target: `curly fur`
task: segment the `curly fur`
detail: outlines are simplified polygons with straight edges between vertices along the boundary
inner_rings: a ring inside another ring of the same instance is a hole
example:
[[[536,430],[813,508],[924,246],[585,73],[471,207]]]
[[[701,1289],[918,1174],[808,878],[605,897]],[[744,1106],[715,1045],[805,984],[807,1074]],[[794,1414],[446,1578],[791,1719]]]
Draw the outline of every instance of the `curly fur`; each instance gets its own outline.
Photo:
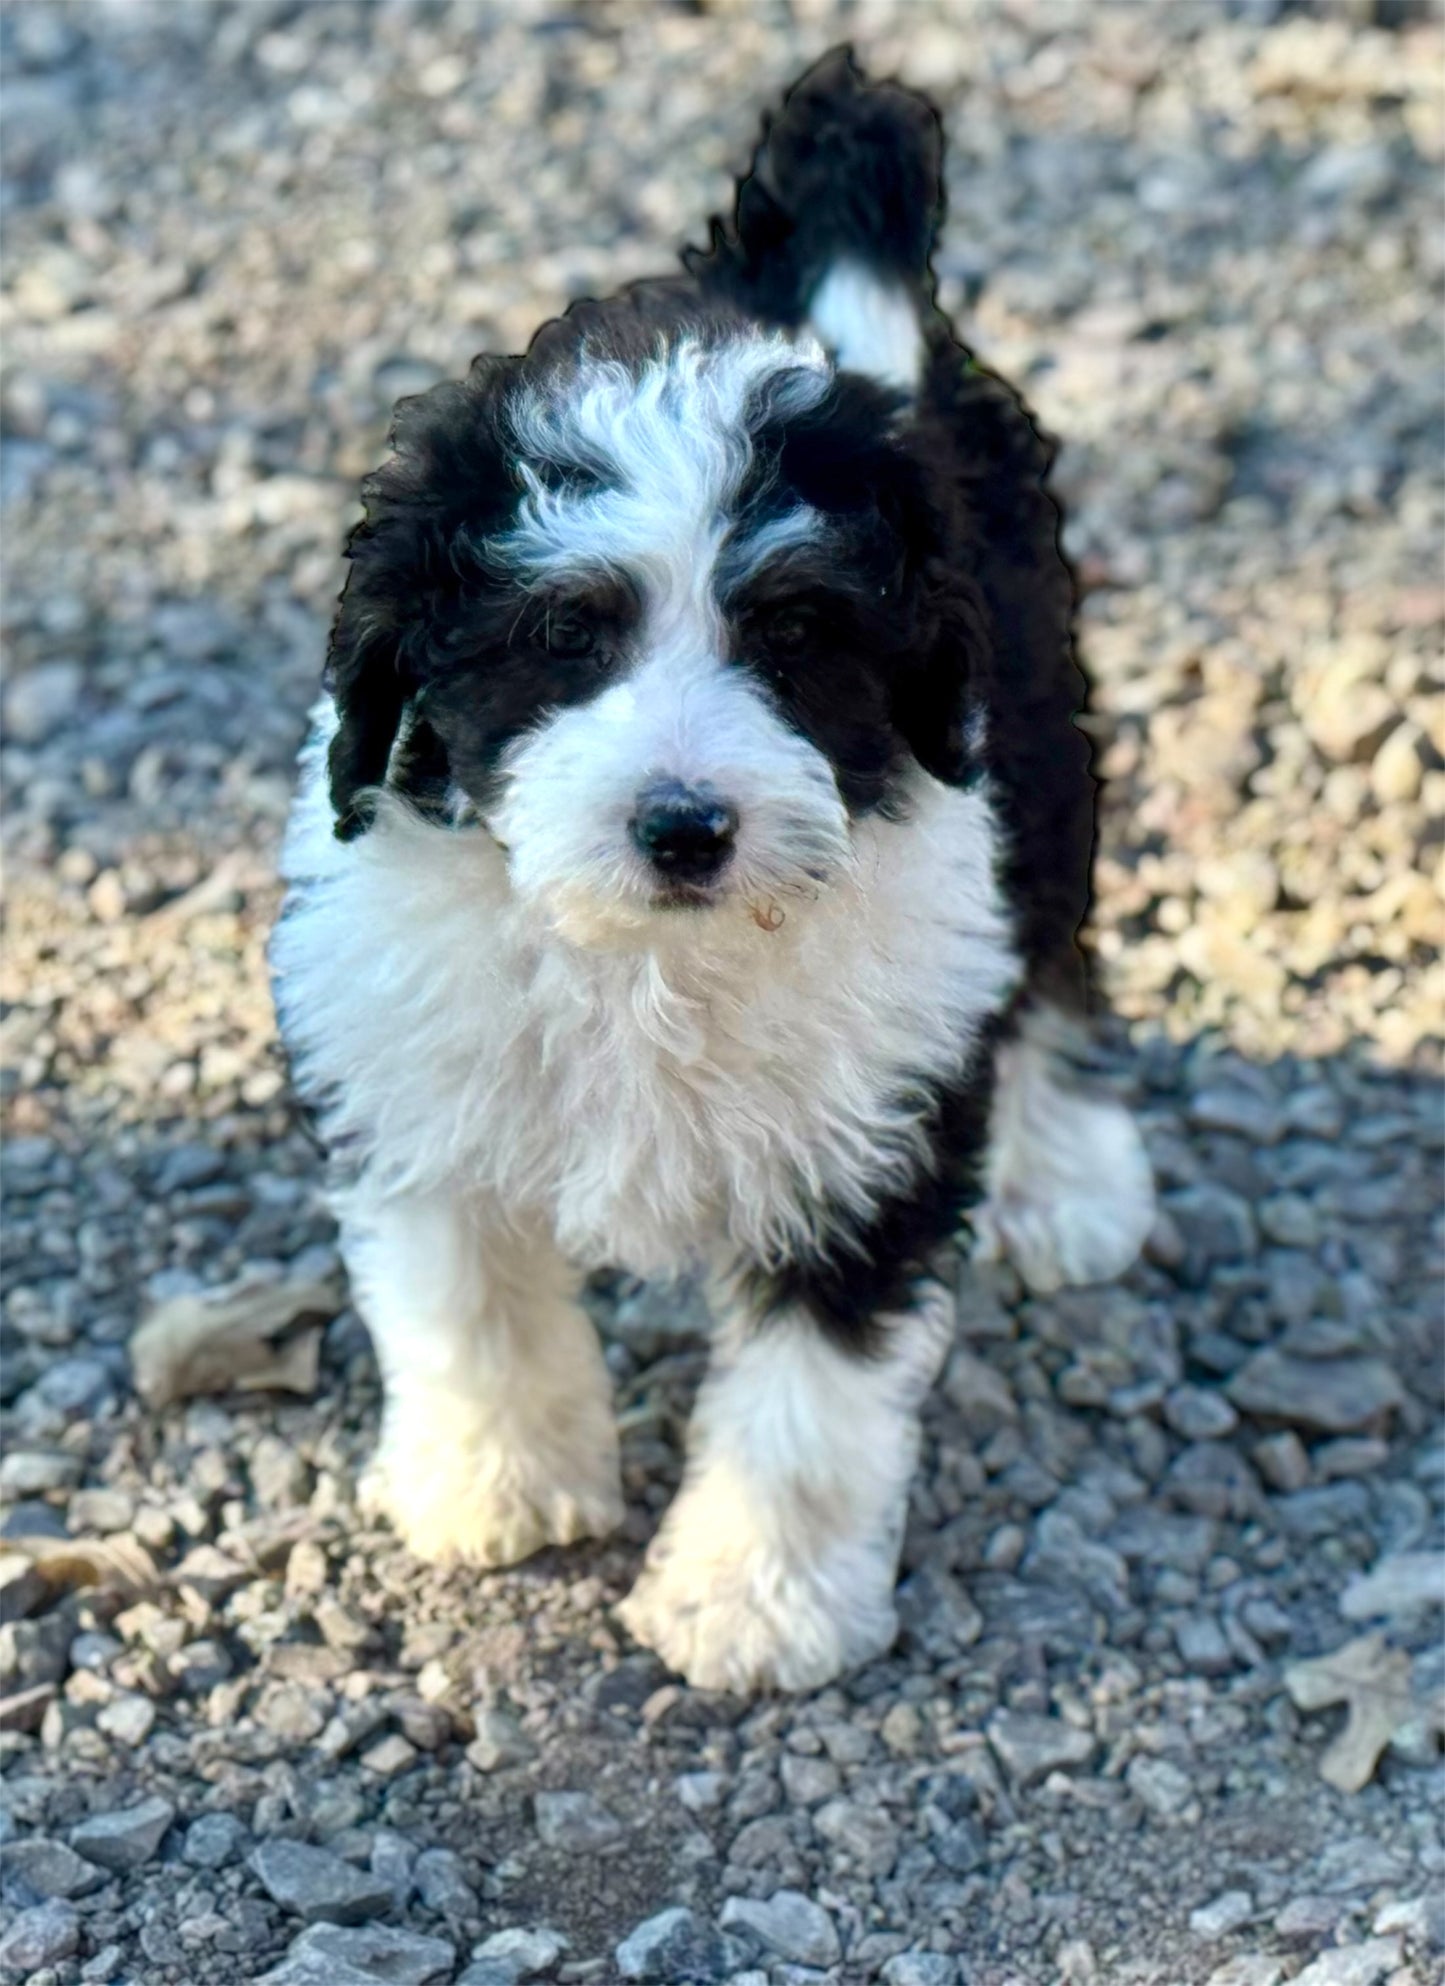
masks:
[[[724,1346],[701,1405],[688,1480],[628,1613],[633,1627],[699,1682],[802,1687],[874,1652],[891,1634],[891,1580],[921,1393],[946,1341],[946,1307],[931,1277],[938,1251],[971,1215],[990,1246],[1011,1247],[1038,1284],[1119,1271],[1139,1244],[1153,1204],[1135,1130],[1116,1103],[1078,1089],[1040,1013],[1081,1010],[1093,799],[1070,636],[1072,589],[1045,480],[1050,451],[1016,395],[964,352],[935,306],[929,256],[942,212],[939,124],[928,106],[836,53],[801,80],[770,124],[732,216],[675,276],[571,309],[517,358],[478,360],[469,377],[400,405],[388,461],[369,479],[286,853],[287,906],[273,943],[279,1010],[298,1076],[335,1154],[343,1244],[386,1374],[388,1401],[376,1493],[420,1551],[490,1564],[610,1526],[620,1510],[605,1372],[574,1296],[581,1271],[606,1262],[650,1274],[701,1266],[711,1278]],[[669,795],[661,827],[640,818],[657,791]]]

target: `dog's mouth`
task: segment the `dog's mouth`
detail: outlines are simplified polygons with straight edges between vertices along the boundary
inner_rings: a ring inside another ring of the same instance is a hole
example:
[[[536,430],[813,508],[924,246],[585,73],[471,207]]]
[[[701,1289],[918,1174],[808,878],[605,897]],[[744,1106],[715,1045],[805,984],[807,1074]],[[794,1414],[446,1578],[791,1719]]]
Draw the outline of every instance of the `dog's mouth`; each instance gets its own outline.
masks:
[[[707,909],[715,906],[721,901],[724,891],[719,883],[708,884],[673,881],[655,890],[650,899],[651,908],[666,912]]]

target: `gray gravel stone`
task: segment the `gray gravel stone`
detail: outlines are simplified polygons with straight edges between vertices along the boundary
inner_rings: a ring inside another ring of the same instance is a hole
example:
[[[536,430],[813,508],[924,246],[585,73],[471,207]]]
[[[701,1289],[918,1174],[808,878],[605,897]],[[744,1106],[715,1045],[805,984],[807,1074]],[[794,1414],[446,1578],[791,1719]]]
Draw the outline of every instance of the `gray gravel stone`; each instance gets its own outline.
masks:
[[[118,1743],[132,1747],[141,1745],[150,1734],[156,1722],[156,1709],[153,1701],[138,1694],[126,1693],[101,1706],[96,1719],[97,1728]]]
[[[1284,1114],[1276,1100],[1241,1087],[1221,1085],[1201,1090],[1190,1102],[1189,1113],[1191,1121],[1201,1129],[1234,1133],[1263,1146],[1277,1143],[1284,1130]]]
[[[108,1535],[129,1530],[134,1517],[134,1498],[128,1491],[99,1487],[79,1490],[70,1500],[68,1512],[69,1525],[73,1532],[95,1532]]]
[[[273,1901],[311,1923],[355,1925],[382,1914],[391,1904],[391,1892],[384,1882],[354,1869],[334,1853],[296,1841],[273,1839],[262,1842],[252,1854],[250,1865]]]
[[[2,1553],[0,1557],[0,1625],[16,1621],[35,1611],[48,1594],[48,1583],[35,1569],[29,1558],[17,1553]]]
[[[1312,1460],[1315,1471],[1322,1481],[1366,1475],[1384,1467],[1390,1458],[1390,1446],[1385,1440],[1374,1437],[1350,1437],[1346,1436],[1322,1443],[1315,1451]]]
[[[137,1869],[154,1857],[175,1817],[176,1809],[170,1801],[160,1797],[151,1797],[131,1807],[92,1816],[71,1829],[70,1845],[87,1860],[115,1873]]]
[[[72,1486],[80,1480],[83,1465],[78,1457],[57,1451],[24,1449],[11,1451],[0,1459],[0,1491],[12,1498],[43,1496]]]
[[[1280,1959],[1262,1952],[1240,1953],[1213,1970],[1208,1976],[1205,1986],[1281,1986],[1286,1971]]]
[[[7,1685],[31,1686],[61,1681],[68,1667],[73,1624],[66,1615],[57,1611],[38,1619],[15,1622],[0,1626],[0,1676]]]
[[[696,1813],[710,1811],[719,1806],[726,1792],[727,1782],[723,1774],[713,1771],[700,1771],[680,1774],[673,1783],[680,1802],[690,1811]]]
[[[1189,1919],[1189,1927],[1194,1936],[1204,1941],[1213,1942],[1229,1935],[1251,1921],[1255,1913],[1254,1900],[1248,1891],[1230,1890],[1220,1894],[1191,1912]]]
[[[513,1986],[547,1972],[559,1961],[567,1947],[567,1939],[549,1927],[530,1929],[515,1927],[493,1933],[475,1948],[472,1964],[462,1978],[473,1986]]]
[[[780,1763],[780,1775],[785,1796],[791,1804],[805,1806],[815,1805],[837,1794],[841,1787],[841,1774],[830,1759],[809,1757],[787,1752]]]
[[[1349,1581],[1340,1597],[1339,1612],[1349,1621],[1364,1621],[1445,1607],[1445,1552],[1411,1552],[1382,1557],[1370,1571]]]
[[[1236,1653],[1227,1635],[1216,1618],[1209,1615],[1190,1615],[1181,1622],[1175,1632],[1176,1645],[1188,1673],[1203,1675],[1223,1675],[1235,1667]]]
[[[1295,1977],[1294,1986],[1377,1986],[1400,1966],[1404,1954],[1399,1938],[1371,1938],[1358,1945],[1342,1947],[1323,1953]]]
[[[725,1978],[732,1962],[727,1941],[686,1907],[672,1907],[640,1923],[616,1948],[616,1964],[623,1978],[666,1986],[698,1986]]]
[[[1231,1433],[1238,1424],[1238,1415],[1227,1399],[1218,1391],[1193,1385],[1183,1385],[1172,1390],[1165,1396],[1163,1407],[1165,1417],[1171,1427],[1184,1438],[1191,1441],[1219,1439]]]
[[[62,1843],[41,1837],[10,1840],[0,1847],[0,1870],[19,1879],[29,1890],[42,1899],[66,1899],[86,1894],[105,1880],[102,1872]]]
[[[1353,1526],[1365,1526],[1369,1520],[1370,1504],[1368,1494],[1359,1483],[1344,1482],[1303,1490],[1276,1499],[1274,1507],[1277,1522],[1288,1535],[1298,1538],[1325,1538]]]
[[[416,1761],[418,1755],[417,1748],[399,1733],[390,1733],[361,1753],[360,1761],[363,1767],[380,1778],[389,1779],[409,1769]]]
[[[962,1583],[940,1568],[925,1565],[902,1582],[898,1590],[897,1601],[900,1624],[931,1655],[944,1659],[978,1640],[984,1623],[979,1609]]]
[[[1291,1429],[1267,1436],[1256,1444],[1251,1452],[1260,1472],[1271,1487],[1284,1492],[1293,1492],[1306,1486],[1311,1478],[1311,1467],[1308,1454],[1298,1436]]]
[[[719,1918],[723,1930],[754,1934],[768,1953],[805,1965],[826,1967],[837,1962],[841,1955],[841,1946],[834,1920],[822,1906],[796,1890],[782,1889],[764,1901],[738,1896],[728,1897]]]
[[[1261,1230],[1266,1239],[1283,1247],[1311,1250],[1317,1247],[1321,1239],[1321,1221],[1314,1204],[1301,1193],[1283,1193],[1266,1198],[1259,1206],[1258,1217]]]
[[[1304,1894],[1290,1899],[1274,1916],[1274,1929],[1280,1937],[1294,1940],[1323,1938],[1333,1931],[1344,1913],[1344,1907],[1338,1897]]]
[[[1084,1766],[1092,1759],[1096,1743],[1090,1734],[1053,1717],[1001,1709],[989,1721],[985,1729],[989,1742],[1009,1776],[1021,1786],[1028,1786],[1053,1771]]]
[[[203,1696],[228,1679],[233,1669],[232,1659],[222,1643],[211,1639],[202,1639],[187,1644],[169,1658],[168,1667],[171,1678],[178,1690],[187,1695]]]
[[[1171,1567],[1191,1575],[1201,1572],[1213,1554],[1217,1539],[1217,1525],[1206,1516],[1183,1515],[1141,1504],[1124,1512],[1109,1532],[1107,1542],[1127,1560],[1150,1566]]]
[[[819,1836],[847,1857],[851,1865],[866,1875],[882,1877],[891,1873],[899,1853],[900,1841],[897,1825],[886,1812],[843,1799],[835,1799],[821,1807],[813,1814],[813,1825]]]
[[[200,1816],[187,1829],[181,1852],[184,1861],[194,1867],[209,1870],[218,1869],[237,1859],[243,1851],[247,1831],[233,1815],[222,1813]]]
[[[1257,1233],[1253,1214],[1247,1202],[1231,1190],[1215,1184],[1205,1184],[1171,1195],[1165,1204],[1181,1236],[1186,1250],[1186,1271],[1193,1281],[1201,1281],[1212,1265],[1235,1262],[1253,1255],[1257,1249]]]
[[[78,663],[71,661],[57,661],[43,664],[13,678],[7,685],[4,697],[4,723],[7,736],[14,743],[34,745],[43,742],[73,714],[83,686],[83,673]]]
[[[1126,1783],[1151,1813],[1160,1818],[1173,1818],[1183,1813],[1193,1799],[1194,1789],[1189,1776],[1169,1760],[1141,1755],[1132,1760],[1126,1772]]]
[[[1398,1934],[1424,1951],[1434,1953],[1445,1951],[1445,1894],[1433,1893],[1386,1903],[1375,1915],[1372,1928],[1376,1936]]]
[[[476,1735],[466,1750],[466,1757],[479,1771],[492,1772],[526,1764],[536,1755],[536,1747],[521,1729],[515,1718],[495,1707],[480,1711],[476,1720]]]
[[[1343,1433],[1363,1428],[1401,1406],[1405,1395],[1396,1374],[1382,1359],[1367,1357],[1319,1361],[1297,1358],[1271,1348],[1258,1352],[1228,1380],[1225,1390],[1236,1407],[1259,1417],[1279,1419],[1328,1433]]]
[[[622,1839],[625,1831],[619,1819],[590,1794],[573,1791],[539,1792],[535,1804],[537,1832],[544,1845],[571,1853],[593,1852],[610,1847]]]
[[[427,1986],[450,1975],[455,1961],[455,1947],[444,1939],[377,1924],[354,1928],[321,1922],[307,1929],[294,1941],[281,1965],[263,1975],[258,1986]]]
[[[958,1961],[943,1954],[922,1952],[899,1953],[885,1963],[880,1976],[887,1986],[958,1986],[962,1978]]]
[[[111,1369],[98,1358],[77,1355],[61,1359],[49,1367],[35,1388],[36,1393],[50,1407],[67,1419],[91,1416],[109,1404],[114,1398],[115,1382]]]
[[[427,1908],[445,1915],[465,1918],[476,1910],[476,1892],[467,1877],[461,1857],[451,1850],[437,1848],[423,1851],[417,1858],[413,1870],[415,1886]]]
[[[80,1919],[72,1906],[63,1901],[53,1900],[18,1912],[0,1939],[0,1968],[32,1980],[44,1967],[56,1965],[77,1951],[81,1941]]]

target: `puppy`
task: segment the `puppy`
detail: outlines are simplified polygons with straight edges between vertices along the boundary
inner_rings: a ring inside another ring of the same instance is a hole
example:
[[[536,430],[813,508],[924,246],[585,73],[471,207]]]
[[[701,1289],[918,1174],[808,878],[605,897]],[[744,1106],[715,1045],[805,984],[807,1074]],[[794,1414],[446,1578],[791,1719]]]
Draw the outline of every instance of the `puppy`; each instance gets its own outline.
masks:
[[[887,1648],[896,1630],[892,1591],[921,1400],[948,1345],[953,1309],[940,1269],[960,1230],[1044,1289],[1121,1273],[1151,1226],[1152,1183],[1131,1118],[1070,1064],[1086,986],[1076,935],[1087,908],[1094,797],[1071,643],[1072,589],[1045,480],[1050,453],[1014,392],[970,357],[935,304],[929,257],[943,210],[940,123],[922,98],[865,76],[837,50],[791,90],[707,249],[685,253],[682,274],[573,306],[519,357],[479,357],[467,379],[401,402],[386,464],[369,478],[283,863],[290,893],[272,947],[283,1033],[332,1153],[343,1253],[383,1368],[387,1402],[371,1489],[418,1554],[491,1567],[613,1528],[623,1510],[609,1376],[577,1290],[591,1267],[708,1277],[717,1333],[679,1492],[622,1614],[633,1634],[699,1687],[807,1689]]]

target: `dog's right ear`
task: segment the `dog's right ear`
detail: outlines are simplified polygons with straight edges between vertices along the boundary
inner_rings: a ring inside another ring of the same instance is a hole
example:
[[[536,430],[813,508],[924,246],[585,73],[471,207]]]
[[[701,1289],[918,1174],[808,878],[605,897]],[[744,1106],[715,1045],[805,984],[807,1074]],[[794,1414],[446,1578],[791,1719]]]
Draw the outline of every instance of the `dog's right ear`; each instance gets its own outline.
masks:
[[[408,705],[422,687],[429,639],[442,612],[457,599],[477,546],[511,520],[520,488],[505,442],[504,397],[520,361],[483,357],[476,360],[466,381],[445,383],[397,404],[390,435],[391,457],[361,485],[365,514],[347,544],[350,569],[330,638],[324,681],[336,704],[338,725],[328,752],[329,788],[338,839],[352,840],[372,825],[375,792],[385,784],[393,748]]]

